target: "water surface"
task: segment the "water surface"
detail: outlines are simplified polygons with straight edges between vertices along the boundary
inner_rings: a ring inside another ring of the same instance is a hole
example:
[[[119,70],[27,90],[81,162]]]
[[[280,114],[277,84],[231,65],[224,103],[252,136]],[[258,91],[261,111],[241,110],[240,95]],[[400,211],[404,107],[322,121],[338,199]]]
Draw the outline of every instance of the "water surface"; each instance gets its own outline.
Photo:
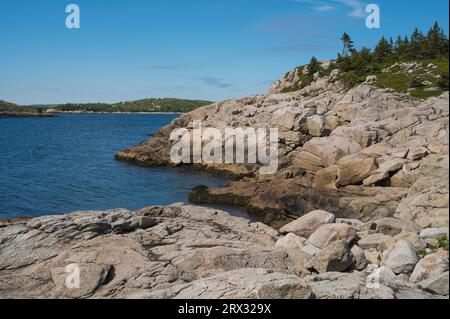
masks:
[[[188,195],[193,187],[201,184],[211,187],[226,186],[227,180],[196,172],[164,168],[143,168],[113,160],[118,151],[148,139],[150,134],[172,121],[177,116],[170,114],[97,114],[67,115],[50,118],[26,118],[0,119],[0,217],[49,215],[82,210],[100,210],[119,208],[137,209],[152,205],[165,205],[177,202],[187,202]],[[248,217],[245,213],[235,209],[232,214]]]

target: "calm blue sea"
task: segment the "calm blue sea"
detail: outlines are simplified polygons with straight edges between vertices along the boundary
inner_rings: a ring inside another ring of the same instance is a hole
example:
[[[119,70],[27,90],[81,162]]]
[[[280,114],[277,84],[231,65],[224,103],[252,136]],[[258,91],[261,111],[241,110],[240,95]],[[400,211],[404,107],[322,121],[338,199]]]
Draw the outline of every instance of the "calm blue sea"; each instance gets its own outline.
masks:
[[[100,210],[119,208],[137,209],[151,205],[187,202],[187,196],[193,187],[201,184],[212,187],[226,185],[227,180],[199,173],[167,168],[143,168],[115,161],[114,156],[118,151],[148,139],[150,134],[172,121],[177,115],[157,114],[113,114],[103,115],[88,114],[84,115],[62,115],[52,118],[32,118],[0,119],[0,217],[49,215],[82,210]],[[247,217],[245,213],[234,209],[232,214]]]

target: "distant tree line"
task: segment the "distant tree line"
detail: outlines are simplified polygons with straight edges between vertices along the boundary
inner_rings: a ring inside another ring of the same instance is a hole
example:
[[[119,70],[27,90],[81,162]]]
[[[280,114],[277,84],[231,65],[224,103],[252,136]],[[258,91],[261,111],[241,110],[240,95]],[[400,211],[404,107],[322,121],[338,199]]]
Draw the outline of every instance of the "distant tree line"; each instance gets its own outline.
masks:
[[[123,102],[111,104],[103,103],[93,103],[71,104],[64,104],[51,107],[61,111],[70,111],[74,112],[78,111],[87,112],[158,112],[178,112],[183,113],[191,111],[197,108],[211,104],[213,102],[200,100],[190,100],[170,98],[164,99],[145,99],[134,101]]]

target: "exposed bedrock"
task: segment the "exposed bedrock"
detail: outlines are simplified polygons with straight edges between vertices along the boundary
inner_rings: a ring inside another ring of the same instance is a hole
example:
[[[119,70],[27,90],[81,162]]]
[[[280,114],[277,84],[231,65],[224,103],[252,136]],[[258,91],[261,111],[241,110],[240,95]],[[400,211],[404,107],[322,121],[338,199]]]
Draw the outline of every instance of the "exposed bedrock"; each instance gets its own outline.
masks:
[[[192,130],[193,120],[202,121],[202,126],[223,129],[231,127],[279,128],[279,167],[275,175],[262,175],[258,173],[259,165],[204,164],[186,165],[192,168],[233,176],[237,181],[222,189],[209,189],[196,187],[189,198],[195,203],[216,203],[244,206],[260,220],[273,226],[278,227],[295,218],[315,209],[322,209],[335,213],[338,217],[369,219],[395,216],[416,221],[420,224],[438,226],[448,224],[448,217],[445,211],[448,206],[448,130],[449,98],[448,93],[421,101],[412,99],[409,95],[396,93],[389,89],[379,89],[367,82],[345,91],[334,70],[330,76],[320,78],[302,90],[290,93],[280,93],[273,87],[269,95],[258,95],[216,103],[183,115],[156,133],[150,140],[117,154],[117,159],[144,165],[176,166],[170,159],[170,133],[177,128]]]
[[[384,227],[372,227],[372,223],[336,218],[330,212],[314,211],[285,227],[281,233],[262,223],[253,223],[214,209],[175,204],[167,207],[149,207],[133,212],[123,209],[95,212],[77,212],[64,215],[40,217],[28,220],[0,224],[0,298],[204,298],[218,299],[237,298],[259,299],[286,298],[304,299],[321,298],[357,299],[366,298],[384,299],[403,298],[448,298],[448,252],[431,239],[449,230],[404,226],[396,220],[386,220],[378,222]],[[424,246],[430,253],[422,259],[419,253]],[[385,235],[377,231],[387,232],[395,236]],[[384,236],[382,242],[374,236]]]

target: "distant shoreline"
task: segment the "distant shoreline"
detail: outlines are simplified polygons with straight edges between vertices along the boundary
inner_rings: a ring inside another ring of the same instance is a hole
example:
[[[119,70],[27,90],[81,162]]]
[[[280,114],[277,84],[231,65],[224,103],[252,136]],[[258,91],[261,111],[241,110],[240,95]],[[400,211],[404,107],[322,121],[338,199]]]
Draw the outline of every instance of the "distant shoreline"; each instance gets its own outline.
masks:
[[[167,114],[168,115],[177,115],[184,114],[181,112],[109,112],[89,111],[56,111],[55,114],[74,114],[78,115],[87,114],[148,114],[163,115]]]
[[[45,118],[54,117],[57,115],[54,113],[39,113],[19,112],[0,112],[0,118]]]

